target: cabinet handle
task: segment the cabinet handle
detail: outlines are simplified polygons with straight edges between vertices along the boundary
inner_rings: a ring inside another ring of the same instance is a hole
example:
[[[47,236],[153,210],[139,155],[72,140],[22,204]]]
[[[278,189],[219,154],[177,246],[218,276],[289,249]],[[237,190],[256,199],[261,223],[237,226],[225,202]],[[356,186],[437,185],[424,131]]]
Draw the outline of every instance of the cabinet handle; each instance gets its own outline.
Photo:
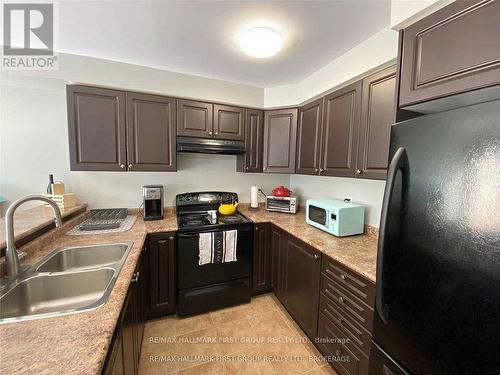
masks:
[[[344,303],[344,298],[343,297],[339,297],[339,301],[342,303]]]
[[[213,132],[211,131],[210,130],[208,134],[211,136],[213,135]]]
[[[133,165],[134,164],[129,164],[128,167],[128,169],[132,169]]]
[[[314,254],[314,258],[317,260],[321,257],[317,254]]]
[[[340,274],[341,279],[346,280],[347,278],[344,274]]]
[[[314,171],[317,172],[320,170],[317,168],[315,168]]]
[[[136,283],[138,282],[140,274],[139,272],[135,272],[133,275],[131,282]]]
[[[358,175],[362,174],[362,170],[358,169],[356,171],[357,176]]]
[[[214,135],[217,136],[218,134],[218,132],[215,132]]]
[[[267,167],[263,167],[263,170],[267,170]]]
[[[249,170],[249,167],[248,166],[244,169]]]
[[[173,240],[174,238],[174,236],[170,236],[169,239],[169,240]]]
[[[319,169],[319,174],[323,173],[324,171],[324,169],[322,168]]]
[[[337,349],[335,352],[336,356],[341,356],[342,352],[340,349]]]
[[[120,168],[123,169],[125,169],[126,165],[124,164],[120,164]]]

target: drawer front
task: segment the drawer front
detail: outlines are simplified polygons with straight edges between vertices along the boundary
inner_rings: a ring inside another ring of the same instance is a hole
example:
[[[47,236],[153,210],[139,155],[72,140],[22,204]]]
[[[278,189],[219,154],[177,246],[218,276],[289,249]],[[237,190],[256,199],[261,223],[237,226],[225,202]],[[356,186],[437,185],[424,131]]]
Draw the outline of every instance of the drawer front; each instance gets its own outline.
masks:
[[[359,324],[358,322],[344,314],[340,308],[339,308],[322,293],[321,292],[320,301],[320,312],[345,332],[347,337],[366,354],[369,356],[371,344],[371,333]]]
[[[321,313],[319,315],[318,330],[319,344],[320,348],[327,359],[334,367],[339,374],[350,375],[362,375],[367,374],[369,357],[356,348],[352,343],[348,342],[348,337],[342,332],[343,331]]]
[[[358,322],[369,331],[372,332],[373,316],[373,309],[358,298],[353,295],[347,290],[328,278],[322,275],[321,282],[321,291],[328,300],[340,309],[341,313],[351,319]]]
[[[375,285],[370,281],[354,273],[330,258],[324,255],[322,263],[322,272],[331,279],[335,281],[344,287],[350,292],[367,304],[373,308],[375,300]]]

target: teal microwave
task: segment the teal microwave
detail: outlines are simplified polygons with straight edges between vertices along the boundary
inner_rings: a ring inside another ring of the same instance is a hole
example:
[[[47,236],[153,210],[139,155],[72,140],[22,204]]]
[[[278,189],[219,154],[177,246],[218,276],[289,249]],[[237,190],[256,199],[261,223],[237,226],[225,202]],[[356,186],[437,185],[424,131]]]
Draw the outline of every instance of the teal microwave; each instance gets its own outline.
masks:
[[[339,237],[349,236],[364,233],[364,217],[365,209],[363,205],[334,199],[308,199],[306,202],[306,222],[311,225]]]

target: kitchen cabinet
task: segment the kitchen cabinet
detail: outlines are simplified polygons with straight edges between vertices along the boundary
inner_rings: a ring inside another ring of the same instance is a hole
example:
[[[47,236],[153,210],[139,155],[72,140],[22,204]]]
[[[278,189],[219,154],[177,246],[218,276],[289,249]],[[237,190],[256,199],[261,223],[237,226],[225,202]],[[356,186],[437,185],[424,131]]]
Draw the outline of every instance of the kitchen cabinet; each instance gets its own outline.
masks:
[[[213,104],[210,103],[179,99],[177,102],[177,135],[182,136],[198,137],[207,138],[211,138],[213,134]]]
[[[67,85],[67,92],[70,162],[71,170],[82,171],[176,171],[176,161],[175,100],[167,97],[76,85]]]
[[[143,251],[139,259],[117,323],[103,368],[102,373],[108,375],[114,374],[134,375],[138,374],[138,369],[143,336],[145,319],[142,313],[144,306],[144,302],[142,297],[148,293],[146,285],[141,278],[141,271],[145,271],[145,263],[147,257]]]
[[[126,92],[127,108],[127,151],[128,169],[136,171],[176,171],[176,100],[168,97]]]
[[[175,254],[176,248],[175,236],[174,233],[154,233],[149,236],[148,244],[149,250],[149,272],[150,306],[148,316],[149,319],[165,316],[175,312],[176,302],[176,258]]]
[[[402,33],[402,46],[400,54],[399,108],[435,99],[500,84],[500,24],[499,20],[500,8],[500,0],[485,0],[483,1],[456,1],[404,29]]]
[[[242,108],[215,104],[214,107],[213,136],[220,139],[243,141],[245,140],[245,110]]]
[[[125,93],[121,91],[77,85],[67,85],[67,105],[70,163],[71,171],[119,171],[126,170],[127,163],[126,138],[126,112]]]
[[[316,337],[317,331],[318,312],[321,264],[321,253],[309,245],[293,236],[288,234],[285,241],[284,272],[284,284],[285,306],[290,314],[310,339]]]
[[[252,290],[253,294],[257,294],[267,292],[271,290],[271,245],[270,240],[271,232],[269,223],[262,224],[255,224],[254,229],[253,270],[253,286]]]
[[[296,134],[297,130],[297,121],[298,111],[295,107],[290,109],[273,110],[265,112],[264,131],[263,173],[295,173]]]
[[[270,244],[271,242],[271,285],[273,291],[279,300],[283,303],[285,302],[284,297],[285,270],[284,266],[285,262],[285,239],[286,233],[275,225],[271,225]]]
[[[362,89],[361,82],[358,81],[330,94],[325,97],[325,101],[323,135],[323,145],[320,168],[320,175],[328,176],[347,177],[355,177],[358,138],[361,107],[361,95]]]
[[[322,131],[323,105],[325,99],[321,98],[310,103],[300,108],[299,113],[299,120],[297,134],[296,173],[301,174],[317,175],[319,173],[320,163]]]
[[[264,112],[259,110],[247,109],[245,116],[245,153],[237,156],[237,172],[262,172],[263,164],[263,147],[264,125]]]
[[[388,163],[390,136],[391,125],[395,122],[396,109],[395,100],[396,78],[396,67],[392,66],[375,73],[363,79],[362,84],[362,94],[361,117],[357,157],[356,176],[361,178],[382,179],[386,178]]]
[[[375,297],[375,284],[345,267],[336,261],[323,255],[321,270],[321,278],[318,327],[318,346],[321,352],[326,356],[340,357],[340,360],[335,360],[330,363],[339,374],[360,375],[367,374],[371,349],[372,331]],[[349,357],[349,361],[341,360],[347,356]]]

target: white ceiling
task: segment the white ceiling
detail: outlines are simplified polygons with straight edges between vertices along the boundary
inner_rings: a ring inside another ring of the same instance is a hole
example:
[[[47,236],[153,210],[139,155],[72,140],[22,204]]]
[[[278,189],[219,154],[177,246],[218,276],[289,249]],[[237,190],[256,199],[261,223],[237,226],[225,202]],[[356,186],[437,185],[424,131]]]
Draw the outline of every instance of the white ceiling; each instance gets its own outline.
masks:
[[[71,1],[59,3],[59,43],[61,52],[91,56],[248,84],[263,87],[267,87],[298,82],[389,24],[390,20],[390,0],[356,1],[345,1],[178,1]],[[237,45],[236,38],[242,29],[253,25],[270,26],[280,31],[285,40],[285,46],[279,54],[269,59],[254,59],[243,54]]]

